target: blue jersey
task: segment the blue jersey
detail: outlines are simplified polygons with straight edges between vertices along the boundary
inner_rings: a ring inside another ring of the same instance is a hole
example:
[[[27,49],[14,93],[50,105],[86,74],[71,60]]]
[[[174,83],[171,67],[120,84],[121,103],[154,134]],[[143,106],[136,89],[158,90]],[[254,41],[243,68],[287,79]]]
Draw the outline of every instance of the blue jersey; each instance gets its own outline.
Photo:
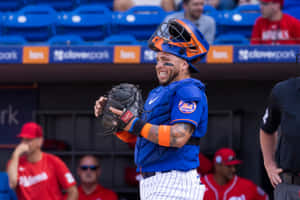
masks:
[[[145,103],[142,119],[154,125],[171,125],[177,123],[188,123],[194,125],[194,131],[191,137],[202,137],[206,132],[207,126],[208,112],[207,99],[205,93],[205,85],[196,79],[189,78],[179,81],[173,82],[166,86],[161,86],[152,90],[149,95]],[[186,171],[199,167],[198,153],[199,155],[199,146],[193,145],[185,145],[180,148],[160,146],[142,137],[138,137],[135,150],[135,161],[139,170],[146,172],[175,170]]]

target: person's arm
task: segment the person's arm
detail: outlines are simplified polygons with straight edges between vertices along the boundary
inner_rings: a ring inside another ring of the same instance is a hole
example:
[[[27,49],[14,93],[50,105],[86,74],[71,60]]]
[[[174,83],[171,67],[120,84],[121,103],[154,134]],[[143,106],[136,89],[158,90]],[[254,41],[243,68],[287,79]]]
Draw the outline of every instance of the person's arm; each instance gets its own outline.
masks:
[[[66,189],[67,196],[66,200],[77,200],[78,198],[78,191],[76,185],[74,185]]]
[[[62,190],[66,191],[66,199],[69,200],[76,200],[78,197],[78,191],[76,186],[76,182],[73,176],[64,162],[59,158],[53,155],[51,157],[51,162],[48,162],[52,164],[54,169],[53,174],[53,176],[57,177],[57,182],[58,182],[61,189]]]
[[[208,28],[207,27],[207,32],[205,34],[205,38],[209,44],[213,44],[215,38],[216,28],[216,24],[214,19],[212,17],[210,21],[209,19],[208,22],[210,22]]]
[[[19,159],[22,154],[28,151],[29,147],[28,145],[24,143],[20,143],[16,148],[13,153],[10,160],[7,168],[7,172],[9,180],[9,184],[10,188],[15,189],[17,185],[18,181],[18,171]]]
[[[110,111],[119,116],[121,120],[126,123],[124,130],[135,135],[143,137],[148,140],[152,142],[161,146],[168,147],[175,147],[180,148],[186,144],[193,133],[195,128],[199,124],[201,119],[206,121],[207,117],[207,102],[205,94],[198,88],[189,86],[191,87],[182,87],[176,91],[176,94],[172,100],[172,106],[170,110],[170,121],[168,125],[164,124],[152,124],[137,117],[129,117],[134,115],[128,111],[124,111],[116,109],[117,108],[109,107]]]
[[[251,38],[251,43],[252,45],[256,45],[261,43],[261,33],[259,20],[256,20],[256,21],[253,27]]]
[[[151,125],[151,127],[146,138],[148,140],[154,143],[162,145],[160,144],[160,140],[159,142],[161,133],[160,134],[161,129],[166,129],[164,133],[166,134],[170,134],[169,141],[170,147],[175,147],[180,148],[186,144],[191,136],[194,130],[194,126],[192,124],[184,123],[175,123],[177,124],[166,126],[168,125],[159,125],[161,126],[155,125]]]
[[[271,183],[274,188],[277,184],[281,183],[281,179],[279,175],[282,171],[282,169],[278,168],[275,160],[275,156],[277,141],[277,130],[281,120],[281,115],[280,90],[283,89],[279,89],[277,84],[272,90],[269,99],[269,104],[264,114],[260,131],[260,143],[264,161],[264,165]]]
[[[179,148],[185,145],[188,141],[192,134],[194,130],[194,126],[192,124],[186,123],[176,123],[172,125],[154,125],[149,123],[145,123],[140,133],[142,135],[141,136],[154,143],[163,146],[171,147],[175,147]],[[110,107],[112,108],[110,108],[112,112],[118,115],[122,115],[123,111],[117,109]],[[125,131],[129,131],[129,130],[132,126],[135,119],[133,119],[124,129]]]
[[[264,165],[271,183],[274,188],[277,184],[281,183],[281,179],[279,175],[282,171],[282,169],[278,168],[276,163],[275,160],[275,153],[276,147],[277,135],[276,133],[270,134],[266,133],[264,130],[260,129],[260,143],[264,161]]]

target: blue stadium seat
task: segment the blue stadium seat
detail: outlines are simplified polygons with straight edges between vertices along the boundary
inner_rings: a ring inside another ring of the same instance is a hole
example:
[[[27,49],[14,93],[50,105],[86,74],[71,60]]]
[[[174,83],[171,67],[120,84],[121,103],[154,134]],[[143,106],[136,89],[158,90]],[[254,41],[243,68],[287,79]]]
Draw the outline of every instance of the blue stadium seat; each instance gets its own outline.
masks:
[[[212,17],[216,20],[217,17],[219,12],[212,6],[210,5],[205,5],[203,9],[203,12],[204,14]]]
[[[284,1],[283,12],[295,17],[299,20],[300,20],[300,1],[298,0],[286,0]]]
[[[74,34],[78,35],[82,38],[87,41],[92,41],[103,40],[110,32],[110,28],[112,17],[112,12],[106,7],[102,5],[98,4],[92,4],[90,5],[82,5],[78,7],[78,8],[71,12],[64,12],[59,15],[57,23],[56,28],[58,34]]]
[[[79,0],[80,2],[80,4],[100,4],[105,6],[112,10],[113,8],[113,0]]]
[[[77,4],[78,0],[27,0],[27,3],[31,4],[35,4],[40,5],[38,4],[43,4],[51,6],[56,10],[72,10]]]
[[[25,0],[1,0],[0,3],[0,11],[4,12],[9,11],[15,11],[19,9],[23,6],[24,6],[25,2]]]
[[[17,199],[16,195],[12,189],[10,189],[8,181],[8,177],[6,172],[0,172],[0,200],[17,200]]]
[[[137,45],[141,44],[133,37],[135,36],[129,35],[124,35],[118,34],[120,35],[113,35],[109,36],[106,38],[105,38],[103,42],[100,42],[100,44],[105,45]]]
[[[48,40],[48,44],[51,45],[80,45],[85,44],[85,42],[80,36],[76,35],[58,35],[54,36]]]
[[[294,7],[285,8],[283,11],[283,12],[292,16],[298,19],[299,21],[300,19],[300,3],[299,5],[295,5]]]
[[[250,43],[248,39],[245,36],[237,34],[224,34],[226,35],[221,35],[216,38],[214,42],[214,44],[219,45],[248,45]]]
[[[0,39],[0,45],[23,45],[27,43],[28,42],[24,39],[25,38],[19,35],[3,35],[5,36],[1,36]]]
[[[256,20],[261,14],[259,5],[242,5],[240,6],[239,6],[235,9],[231,11],[224,11],[222,15],[223,16],[219,16],[217,22],[218,34],[241,34],[249,38],[251,37],[252,30]]]
[[[113,33],[118,34],[131,34],[138,40],[147,40],[153,33],[161,22],[162,22],[166,15],[166,13],[161,7],[155,6],[135,6],[125,12],[120,13],[122,12],[116,14],[113,20]]]
[[[285,9],[289,9],[295,7],[299,9],[300,5],[300,1],[298,0],[285,0],[284,3],[283,8]]]
[[[44,5],[37,5],[35,6],[31,5],[23,8],[17,12],[7,13],[3,21],[3,35],[19,35],[23,36],[26,40],[35,42],[40,41],[45,41],[49,39],[55,32],[55,28],[56,12],[52,7]]]
[[[260,13],[260,8],[259,4],[244,4],[246,5],[241,5],[236,7],[235,10],[236,11],[241,13],[245,13],[260,14],[261,12]]]

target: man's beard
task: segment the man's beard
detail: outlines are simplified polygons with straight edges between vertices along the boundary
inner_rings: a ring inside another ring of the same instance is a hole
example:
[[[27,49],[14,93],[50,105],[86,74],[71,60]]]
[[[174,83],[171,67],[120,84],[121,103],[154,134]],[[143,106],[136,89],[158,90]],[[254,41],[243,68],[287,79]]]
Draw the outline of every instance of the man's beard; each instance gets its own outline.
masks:
[[[179,72],[177,71],[172,74],[174,75],[171,75],[167,81],[163,83],[160,83],[160,85],[165,86],[169,84],[176,79],[176,78],[179,74]]]
[[[190,11],[190,17],[194,20],[198,20],[201,16],[203,12],[203,10],[200,15],[197,11],[196,13],[198,14],[194,14],[194,12]]]

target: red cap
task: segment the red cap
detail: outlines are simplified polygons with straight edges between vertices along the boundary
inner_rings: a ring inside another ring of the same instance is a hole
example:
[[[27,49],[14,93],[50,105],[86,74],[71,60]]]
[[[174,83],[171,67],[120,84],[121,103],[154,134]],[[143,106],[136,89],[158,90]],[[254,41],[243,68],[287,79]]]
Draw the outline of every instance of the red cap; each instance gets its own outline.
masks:
[[[221,148],[215,153],[214,158],[214,164],[221,164],[221,163],[225,165],[234,165],[239,164],[243,161],[236,159],[236,154],[232,149],[228,148]]]
[[[259,0],[266,3],[272,2],[276,3],[280,3],[281,6],[283,6],[284,2],[284,0]]]
[[[41,126],[34,122],[27,122],[29,123],[25,123],[22,128],[21,131],[17,137],[24,138],[32,139],[34,138],[43,137],[43,131]]]

